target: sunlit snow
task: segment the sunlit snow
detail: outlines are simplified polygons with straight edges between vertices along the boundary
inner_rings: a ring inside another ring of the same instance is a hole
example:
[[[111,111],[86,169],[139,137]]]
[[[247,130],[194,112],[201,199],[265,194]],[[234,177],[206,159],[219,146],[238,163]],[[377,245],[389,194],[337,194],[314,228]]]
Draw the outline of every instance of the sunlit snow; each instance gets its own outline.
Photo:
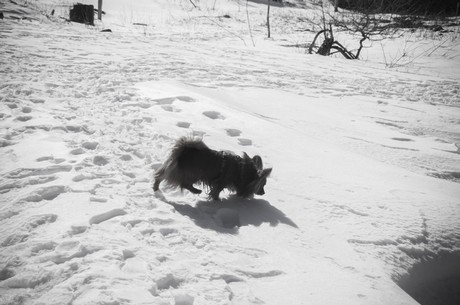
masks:
[[[304,49],[285,46],[310,42],[315,33],[302,30],[309,26],[295,20],[309,17],[317,7],[272,7],[272,39],[266,39],[266,5],[263,1],[197,0],[198,9],[188,1],[104,1],[105,16],[93,26],[66,22],[70,1],[2,1],[0,8],[5,13],[0,26],[0,304],[329,304],[412,304],[437,298],[441,304],[454,304],[459,300],[460,266],[460,128],[460,67],[458,27],[444,37],[409,34],[369,45],[360,61],[306,54]],[[265,187],[266,194],[247,201],[223,192],[221,202],[209,201],[205,193],[199,196],[173,189],[152,190],[152,176],[166,158],[176,139],[184,135],[199,137],[212,149],[260,155],[273,171]],[[401,44],[409,45],[414,61],[389,69],[388,60],[399,53]],[[436,50],[423,53],[422,49],[441,43]],[[341,37],[353,44],[353,37]],[[98,1],[79,1],[96,5]],[[55,16],[46,16],[54,8]]]

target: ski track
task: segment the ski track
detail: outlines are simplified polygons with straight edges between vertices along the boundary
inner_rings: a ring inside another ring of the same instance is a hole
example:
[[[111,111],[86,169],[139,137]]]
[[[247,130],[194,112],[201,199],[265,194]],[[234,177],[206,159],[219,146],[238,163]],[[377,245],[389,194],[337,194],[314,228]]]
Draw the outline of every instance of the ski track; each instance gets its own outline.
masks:
[[[135,85],[145,81],[173,79],[197,86],[278,88],[298,94],[324,94],[342,97],[366,96],[387,100],[393,99],[440,105],[459,105],[459,83],[400,74],[379,77],[363,74],[358,64],[351,73],[361,77],[348,78],[340,67],[325,69],[319,73],[296,68],[280,54],[267,54],[266,58],[253,55],[251,50],[232,48],[212,49],[203,41],[183,43],[174,35],[170,41],[159,34],[145,38],[98,33],[82,29],[75,35],[75,29],[46,24],[34,29],[33,24],[19,23],[1,25],[0,74],[9,76],[0,85],[2,126],[15,126],[2,131],[1,148],[8,159],[1,165],[0,192],[2,196],[0,246],[0,301],[7,304],[21,301],[51,304],[85,304],[94,297],[105,297],[107,304],[119,304],[119,299],[130,300],[130,294],[122,290],[127,281],[135,288],[136,299],[147,303],[175,300],[176,304],[228,304],[235,298],[254,304],[264,302],[242,287],[240,283],[256,283],[287,275],[282,265],[267,269],[271,261],[263,241],[253,247],[238,241],[238,227],[283,224],[283,230],[291,230],[292,239],[279,242],[279,246],[299,247],[321,242],[298,228],[290,217],[263,200],[253,203],[270,216],[244,219],[235,204],[211,206],[204,201],[192,207],[186,203],[194,197],[186,194],[180,202],[152,195],[151,174],[159,165],[176,137],[184,133],[200,136],[220,132],[230,141],[246,149],[256,144],[250,137],[250,132],[232,122],[232,112],[224,113],[192,96],[183,95],[153,98],[140,95]],[[307,200],[312,211],[324,211],[307,220],[328,231],[325,219],[339,219],[344,224],[336,229],[347,229],[346,223],[363,222],[375,233],[382,225],[380,216],[357,204],[328,202],[313,198],[300,198],[287,194],[286,201]],[[386,249],[395,247],[412,255],[417,255],[417,245],[428,243],[431,232],[426,230],[426,222],[422,215],[405,223],[394,222],[402,233],[419,221],[420,231],[368,240],[362,236],[350,237],[348,242],[361,250],[370,244]],[[16,163],[20,150],[15,143],[26,142],[35,143],[33,139],[45,135],[53,146],[57,138],[63,145],[56,155],[47,152],[46,148],[37,147],[37,157],[23,165]],[[382,203],[380,211],[401,220],[405,201],[388,208]],[[56,216],[66,209],[78,216],[69,223]],[[70,208],[70,203],[76,203],[89,210],[89,215]],[[171,123],[177,126],[177,134],[163,133]],[[164,113],[176,114],[176,122],[165,122]],[[404,123],[376,120],[395,129]],[[337,256],[330,256],[334,264],[342,264]],[[189,119],[182,112],[190,113],[196,107],[194,116]],[[301,61],[318,60],[309,57],[299,56]],[[405,139],[395,139],[398,144],[411,142]],[[229,255],[223,258],[215,254],[226,251]],[[196,117],[206,120],[207,130]],[[201,234],[204,227],[211,233]],[[32,248],[23,247],[25,240]],[[370,144],[360,139],[360,145]],[[131,47],[133,38],[137,47]]]

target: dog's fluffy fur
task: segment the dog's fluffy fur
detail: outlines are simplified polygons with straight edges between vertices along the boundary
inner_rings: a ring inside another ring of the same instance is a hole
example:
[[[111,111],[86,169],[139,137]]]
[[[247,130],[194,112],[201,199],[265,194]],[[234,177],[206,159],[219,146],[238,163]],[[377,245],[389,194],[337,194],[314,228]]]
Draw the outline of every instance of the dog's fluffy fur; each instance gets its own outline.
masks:
[[[210,191],[209,195],[211,199],[218,200],[220,192],[225,188],[232,190],[239,196],[246,198],[251,198],[254,194],[261,195],[265,193],[264,188],[266,181],[272,170],[271,168],[263,169],[263,165],[261,157],[257,155],[251,159],[246,153],[241,157],[229,152],[217,151],[208,148],[201,139],[194,139],[186,137],[182,137],[176,143],[170,155],[163,165],[156,171],[153,190],[158,191],[160,183],[164,180],[170,186],[188,190],[196,195],[202,192],[192,185],[196,183],[201,183],[205,186],[209,187]]]

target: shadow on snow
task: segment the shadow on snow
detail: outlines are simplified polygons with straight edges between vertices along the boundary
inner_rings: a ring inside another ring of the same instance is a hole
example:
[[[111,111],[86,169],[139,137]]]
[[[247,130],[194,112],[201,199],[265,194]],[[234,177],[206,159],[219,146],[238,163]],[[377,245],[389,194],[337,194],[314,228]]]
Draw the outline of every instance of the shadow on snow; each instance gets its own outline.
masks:
[[[197,226],[204,228],[213,230],[224,233],[236,234],[239,227],[248,225],[259,226],[264,223],[268,223],[272,226],[276,226],[281,223],[298,229],[298,226],[280,210],[271,205],[268,201],[260,199],[244,199],[234,196],[227,199],[222,199],[222,201],[198,201],[194,207],[188,204],[181,204],[167,200],[160,194],[161,199],[173,207],[180,214],[188,217],[194,221]]]

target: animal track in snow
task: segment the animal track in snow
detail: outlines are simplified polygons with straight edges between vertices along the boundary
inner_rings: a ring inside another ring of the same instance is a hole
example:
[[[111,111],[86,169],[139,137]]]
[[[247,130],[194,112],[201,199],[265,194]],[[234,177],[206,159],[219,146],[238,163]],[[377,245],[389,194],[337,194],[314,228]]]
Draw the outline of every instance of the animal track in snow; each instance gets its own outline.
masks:
[[[71,149],[70,154],[75,155],[80,155],[86,153],[84,152],[86,151],[81,148],[77,148],[72,150]]]
[[[42,156],[44,157],[40,157],[36,159],[37,162],[50,161],[54,159],[54,157],[50,156]]]
[[[34,117],[30,116],[19,116],[14,119],[18,121],[25,122],[30,120]]]
[[[11,246],[17,244],[26,240],[30,235],[30,233],[38,227],[44,225],[48,223],[54,223],[58,216],[55,214],[42,214],[40,215],[35,215],[27,219],[26,221],[18,223],[16,227],[12,229],[15,231],[10,235],[4,239],[0,245],[3,247]]]
[[[211,279],[215,280],[220,279],[224,280],[227,284],[234,282],[243,282],[244,280],[244,279],[235,275],[231,274],[216,274],[211,276]]]
[[[244,138],[238,138],[238,144],[244,146],[248,146],[252,145],[252,140]]]
[[[99,214],[94,216],[90,218],[89,222],[91,225],[94,224],[98,224],[108,220],[115,217],[127,214],[125,210],[121,209],[117,208],[119,209],[115,209]]]
[[[129,161],[133,160],[132,156],[128,154],[123,154],[125,155],[120,156],[120,159],[123,161]]]
[[[91,253],[86,247],[79,242],[73,240],[69,240],[63,242],[56,247],[54,253],[48,259],[57,264],[64,263],[74,258],[83,257]]]
[[[242,132],[240,130],[236,129],[229,128],[231,129],[226,129],[226,132],[228,136],[232,137],[236,137],[240,136]]]
[[[71,132],[75,133],[82,132],[82,131],[86,133],[86,134],[90,134],[90,135],[95,133],[95,130],[89,130],[87,126],[71,125],[67,125],[62,127],[66,132]]]
[[[67,187],[60,185],[56,185],[58,186],[52,186],[42,187],[37,189],[22,199],[25,201],[30,202],[39,202],[43,200],[52,200],[59,196],[61,194],[67,192]]]
[[[178,100],[184,102],[195,102],[197,101],[193,98],[188,96],[178,96],[174,97],[168,97],[156,99],[155,99],[151,101],[158,105],[170,105],[176,100]]]
[[[52,156],[43,156],[45,157],[40,157],[36,159],[37,162],[41,162],[46,161],[52,162],[56,164],[59,164],[67,160],[63,159],[64,158],[56,158],[56,159]]]
[[[171,288],[178,288],[182,281],[182,280],[177,278],[172,274],[170,273],[165,276],[158,279],[156,282],[158,289],[163,290]]]
[[[90,141],[82,143],[82,147],[88,150],[94,150],[98,147],[99,143],[97,142],[88,142]]]
[[[219,112],[217,111],[204,111],[203,114],[204,115],[209,118],[214,120],[218,119],[222,119],[222,120],[226,118]]]
[[[57,245],[57,243],[53,241],[49,241],[45,242],[40,242],[32,247],[31,250],[32,253],[35,254],[45,251],[51,251],[55,249]]]
[[[193,134],[194,137],[197,137],[202,138],[206,133],[207,132],[194,130],[192,134]]]
[[[77,224],[79,225],[71,225],[70,230],[68,230],[68,234],[71,235],[75,235],[80,234],[86,231],[88,227],[89,226],[83,225]]]
[[[38,286],[46,283],[51,280],[52,276],[50,272],[35,272],[28,271],[17,274],[3,281],[2,284],[3,287],[21,289],[33,289]]]
[[[103,166],[108,164],[109,162],[109,161],[106,157],[102,156],[95,156],[93,159],[93,163],[98,166]]]
[[[171,105],[174,101],[177,98],[173,97],[167,97],[165,98],[155,99],[151,101],[158,105]]]
[[[147,109],[153,106],[151,105],[153,104],[147,103],[137,102],[139,103],[127,103],[122,105],[123,108],[132,107],[137,107],[145,109]]]
[[[184,102],[195,102],[197,101],[193,98],[188,96],[177,96],[176,99],[177,99]]]
[[[163,110],[170,112],[181,112],[181,110],[174,107],[170,105],[165,105],[161,106]]]
[[[166,228],[160,228],[160,232],[163,236],[167,236],[171,234],[174,234],[178,232],[177,229],[173,228],[169,228],[165,227]]]
[[[6,178],[15,179],[23,178],[31,176],[38,176],[49,175],[54,174],[60,172],[68,172],[72,170],[72,166],[70,165],[53,165],[48,167],[42,168],[22,168],[16,169],[7,173],[5,176]]]
[[[59,178],[56,176],[39,176],[37,177],[31,177],[25,178],[19,181],[9,182],[1,184],[0,185],[0,194],[2,194],[8,192],[13,189],[18,188],[22,188],[30,185],[34,185],[47,183],[55,180]]]
[[[192,123],[182,121],[181,122],[177,122],[176,125],[177,126],[183,128],[189,128],[191,124]]]
[[[12,145],[16,144],[15,142],[8,140],[0,140],[0,148],[3,147],[11,146]]]
[[[261,271],[240,270],[239,270],[236,271],[248,277],[257,278],[272,277],[284,274],[284,272],[279,270]]]
[[[22,110],[23,113],[31,113],[32,112],[32,108],[27,106],[25,107],[23,107]]]

